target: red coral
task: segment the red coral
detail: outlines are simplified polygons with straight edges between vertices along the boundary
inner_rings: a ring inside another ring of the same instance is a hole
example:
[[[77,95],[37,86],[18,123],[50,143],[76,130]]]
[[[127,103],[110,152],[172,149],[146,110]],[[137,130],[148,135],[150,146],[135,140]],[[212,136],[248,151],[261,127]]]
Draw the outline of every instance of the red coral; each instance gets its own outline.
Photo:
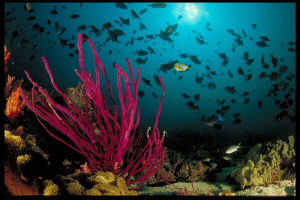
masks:
[[[13,91],[7,100],[5,112],[5,114],[13,123],[16,119],[16,118],[20,112],[22,107],[24,106],[24,103],[19,99],[20,95],[20,91],[21,87],[18,87],[16,91]]]
[[[84,164],[80,165],[80,168],[82,169],[76,169],[75,172],[80,172],[78,171],[85,173],[91,174],[91,170],[86,161]]]

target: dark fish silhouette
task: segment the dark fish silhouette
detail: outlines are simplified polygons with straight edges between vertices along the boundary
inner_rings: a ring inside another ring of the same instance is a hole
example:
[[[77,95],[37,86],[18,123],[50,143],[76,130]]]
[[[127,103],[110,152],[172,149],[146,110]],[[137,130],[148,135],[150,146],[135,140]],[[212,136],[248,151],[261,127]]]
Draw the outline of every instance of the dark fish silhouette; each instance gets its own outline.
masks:
[[[70,18],[75,19],[79,18],[80,16],[81,15],[75,14],[73,13],[70,17]]]
[[[261,101],[257,101],[258,105],[258,106],[260,109],[263,108],[263,106],[262,108],[263,102]]]
[[[182,97],[186,98],[184,99],[189,99],[191,97],[185,93],[180,94],[182,95]]]
[[[140,15],[144,14],[147,10],[147,8],[144,9],[139,12]]]
[[[133,61],[137,62],[138,66],[140,64],[145,64],[148,59],[146,56],[145,59],[143,59],[139,57],[139,58]]]
[[[116,2],[118,3],[115,3],[117,8],[126,9],[128,8],[126,4],[121,2]]]
[[[194,95],[194,101],[199,101],[200,96],[201,95],[198,94]]]
[[[141,31],[145,29],[146,31],[147,29],[147,27],[143,24],[140,22],[139,25],[139,30]]]
[[[215,83],[211,82],[210,81],[207,85],[207,89],[208,88],[213,90],[217,88],[217,85]]]
[[[186,53],[181,53],[179,56],[182,58],[187,58],[188,56],[188,54]]]
[[[156,99],[158,99],[157,95],[153,92],[152,91],[152,96]]]
[[[199,110],[199,106],[196,106],[193,101],[188,101],[185,105],[190,109],[194,111],[194,112],[198,112]]]
[[[125,19],[121,17],[120,16],[120,20],[124,25],[129,26],[129,22],[130,24],[129,19],[130,18]]]
[[[191,57],[190,55],[190,60],[195,64],[200,65],[201,63],[201,61],[197,59],[197,56],[196,55],[192,55]]]
[[[150,80],[146,79],[147,78],[142,77],[142,80],[146,85],[151,86]]]
[[[250,100],[249,98],[245,98],[243,104],[247,104],[251,101]]]
[[[164,3],[154,3],[147,6],[151,6],[153,8],[164,8],[168,5]]]
[[[204,78],[202,77],[200,77],[196,76],[195,78],[195,82],[200,85],[202,82]]]
[[[263,41],[272,41],[266,36],[260,36],[260,39]]]
[[[134,20],[135,19],[141,19],[136,12],[132,9],[131,10],[131,14]]]
[[[145,92],[143,91],[138,91],[139,98],[140,97],[141,97],[145,96]]]
[[[159,71],[161,71],[165,73],[170,70],[173,69],[174,64],[179,62],[177,61],[179,60],[174,60],[176,61],[170,61],[170,62],[165,64],[161,64]]]
[[[275,67],[275,69],[278,64],[278,59],[273,56],[273,54],[270,54],[271,58],[271,61],[274,67]]]
[[[148,53],[147,51],[144,51],[140,49],[137,54],[140,56],[144,56],[149,54]]]
[[[251,24],[253,29],[255,30],[257,26],[256,24]]]
[[[231,88],[230,86],[226,86],[225,88],[225,92],[226,91],[229,93],[234,94],[236,91],[233,85]]]
[[[267,46],[269,46],[264,42],[266,41],[259,41],[254,43],[256,44],[256,45],[263,48]]]
[[[243,95],[245,97],[249,95],[249,92],[243,92],[242,96]]]
[[[67,40],[63,40],[62,38],[58,37],[57,36],[57,40],[59,44],[63,47],[67,46]]]
[[[149,50],[150,54],[156,54],[154,50],[149,46],[146,48]]]
[[[238,69],[238,74],[240,75],[244,75],[244,71],[242,69],[240,65]]]

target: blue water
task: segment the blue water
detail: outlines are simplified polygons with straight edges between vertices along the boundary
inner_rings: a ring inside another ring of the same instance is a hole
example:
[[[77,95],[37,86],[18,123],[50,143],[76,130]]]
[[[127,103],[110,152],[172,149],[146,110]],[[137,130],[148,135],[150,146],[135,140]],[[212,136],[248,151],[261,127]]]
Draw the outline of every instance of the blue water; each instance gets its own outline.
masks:
[[[80,80],[75,73],[73,69],[79,69],[78,55],[73,52],[76,48],[61,47],[57,42],[58,33],[53,26],[55,22],[67,29],[60,37],[76,44],[78,34],[77,27],[83,25],[93,25],[101,30],[103,23],[110,22],[117,29],[123,30],[126,35],[118,37],[119,44],[111,40],[105,43],[108,36],[106,31],[102,31],[100,36],[90,32],[90,28],[80,32],[90,36],[98,51],[98,46],[101,44],[98,54],[107,71],[114,94],[114,98],[118,100],[118,93],[116,85],[116,69],[111,66],[113,62],[117,63],[128,73],[125,57],[129,59],[134,69],[134,77],[136,77],[136,67],[140,67],[140,76],[151,80],[152,86],[148,86],[141,81],[138,89],[145,92],[145,97],[139,97],[140,116],[140,127],[145,130],[148,126],[153,126],[154,120],[162,93],[162,88],[154,83],[153,74],[161,76],[166,88],[166,92],[162,108],[158,126],[161,131],[166,130],[172,139],[172,133],[185,129],[188,138],[188,131],[194,131],[200,135],[206,133],[221,140],[232,138],[239,142],[247,135],[266,134],[278,139],[295,133],[295,123],[286,117],[279,121],[274,118],[282,111],[274,103],[275,99],[282,100],[284,96],[291,88],[295,89],[295,78],[291,81],[284,79],[292,73],[295,75],[295,52],[288,51],[288,41],[295,41],[295,3],[168,3],[166,8],[152,8],[146,3],[126,3],[127,9],[117,8],[114,3],[83,3],[81,7],[79,3],[32,3],[33,12],[29,13],[23,9],[24,3],[5,3],[5,12],[15,11],[5,18],[15,17],[14,21],[5,23],[5,43],[11,55],[8,74],[24,79],[23,87],[28,89],[32,86],[25,75],[23,70],[27,70],[32,78],[44,88],[52,90],[52,86],[43,64],[41,57],[46,57],[56,83],[61,90],[70,87],[75,87]],[[232,106],[223,117],[224,121],[220,123],[224,129],[223,131],[206,125],[201,121],[201,116],[209,117],[222,107],[216,103],[216,99],[227,99],[223,106]],[[141,41],[135,40],[133,45],[124,46],[132,37],[136,38],[148,34],[158,34],[169,26],[178,23],[178,36],[171,35],[172,43],[164,42],[158,37],[152,40],[145,39]],[[181,73],[173,69],[165,73],[156,70],[171,60],[193,65],[189,70]],[[94,65],[93,56],[87,41],[83,45],[85,70],[94,73]],[[278,71],[280,65],[287,65],[289,70],[276,81],[272,81],[268,78],[261,79],[257,78],[261,72],[265,72],[269,75],[273,71]],[[138,49],[147,50],[148,45],[152,47],[157,54],[147,54],[148,62],[138,65],[135,61],[139,56],[135,53]],[[194,104],[200,107],[198,112],[191,111],[185,104],[188,100],[182,97],[180,93],[187,93],[193,101],[193,95],[200,94],[200,101]],[[266,97],[273,84],[278,83],[282,80],[289,83],[289,87],[284,91],[277,92],[277,96]],[[233,53],[232,48],[235,37],[228,33],[226,29],[233,29],[235,33],[241,35],[244,46],[237,46]],[[195,83],[195,73],[199,76],[205,75],[202,85],[206,85],[212,80],[218,87],[213,90]],[[188,58],[183,59],[179,57],[180,52],[195,55],[202,61],[202,65],[196,65]],[[260,36],[267,36],[271,40],[265,48],[258,47],[255,42],[260,41]],[[240,112],[242,123],[234,125],[230,122],[232,114]],[[246,77],[239,75],[237,70],[240,65],[246,74],[253,74],[251,81],[245,81]],[[202,35],[207,44],[201,45],[196,42],[194,30]],[[226,53],[229,59],[227,66],[221,66],[222,61],[217,53]],[[243,52],[249,52],[249,58],[253,58],[254,62],[250,66],[246,65],[243,56]],[[211,71],[216,71],[217,75],[209,79],[206,75],[205,65],[209,65]],[[119,17],[130,20],[130,26],[121,26],[113,21],[117,20],[121,23]],[[32,30],[32,25],[36,23],[44,27],[44,32],[40,33]],[[270,53],[279,60],[278,65],[275,69],[271,62]],[[237,93],[231,94],[223,90],[227,86],[234,86]],[[261,55],[265,54],[265,61],[271,68],[263,69],[261,62]],[[295,101],[292,106],[286,109],[291,116],[295,116]],[[130,12],[131,8],[136,11],[141,19],[133,19]],[[21,42],[24,38],[31,41],[26,48],[21,48]],[[14,30],[18,30],[18,35],[10,45],[11,35]],[[148,29],[140,32],[139,25],[141,21]],[[58,14],[54,15],[50,14],[55,4]],[[259,109],[256,101],[263,101],[263,108]],[[69,18],[73,13],[81,16],[77,19]],[[209,32],[205,27],[208,22],[213,31]],[[148,9],[142,16],[139,13],[144,7]],[[251,92],[247,97],[241,96],[244,91]],[[251,98],[249,104],[243,104],[245,98]],[[34,20],[30,21],[26,20],[30,16],[36,16]],[[151,92],[157,93],[158,99],[153,98]],[[198,12],[186,11],[187,6]],[[227,76],[229,68],[234,78]],[[295,100],[295,92],[291,92],[291,99]],[[235,99],[237,103],[231,104],[230,99]],[[67,53],[74,53],[74,58],[70,57]],[[47,23],[48,18],[52,21],[49,27]],[[255,31],[251,24],[257,24]],[[182,74],[183,80],[177,80]],[[245,38],[242,29],[247,33]],[[179,15],[183,15],[181,19],[177,19]],[[35,59],[29,60],[33,54]],[[111,49],[113,54],[108,54]],[[33,49],[34,44],[38,46]],[[252,42],[249,37],[253,38]]]

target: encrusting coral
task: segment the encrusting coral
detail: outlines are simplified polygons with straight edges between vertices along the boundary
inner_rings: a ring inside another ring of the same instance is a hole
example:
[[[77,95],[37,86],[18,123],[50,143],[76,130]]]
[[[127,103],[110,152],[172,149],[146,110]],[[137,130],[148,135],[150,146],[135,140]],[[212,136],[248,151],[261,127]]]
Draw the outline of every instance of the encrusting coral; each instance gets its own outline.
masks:
[[[11,131],[5,130],[4,133],[5,139],[5,143],[10,151],[11,152],[17,152],[19,153],[23,151],[25,147],[26,146],[24,141],[23,140],[20,136],[13,135]]]
[[[129,190],[124,179],[116,176],[110,172],[98,172],[94,175],[92,175],[85,173],[79,171],[73,174],[66,176],[62,177],[63,182],[65,182],[67,192],[72,195],[137,195],[137,192],[133,190]]]
[[[251,148],[248,153],[246,158],[247,162],[246,165],[237,167],[231,174],[231,177],[235,179],[240,185],[243,190],[245,186],[254,186],[265,185],[273,182],[274,181],[279,181],[285,179],[294,179],[296,175],[295,174],[295,163],[296,155],[294,147],[294,139],[293,135],[288,137],[289,143],[284,142],[280,139],[276,141],[276,145],[269,142],[264,144],[258,144]]]

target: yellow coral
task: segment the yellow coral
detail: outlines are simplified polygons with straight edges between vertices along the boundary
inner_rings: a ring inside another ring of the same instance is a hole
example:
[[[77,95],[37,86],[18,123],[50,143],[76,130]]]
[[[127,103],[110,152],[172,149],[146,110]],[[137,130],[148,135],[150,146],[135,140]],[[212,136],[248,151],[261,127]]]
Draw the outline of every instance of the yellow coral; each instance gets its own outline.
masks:
[[[112,194],[115,195],[119,195],[121,194],[119,189],[116,187],[112,185],[101,183],[99,183],[93,186],[95,187],[92,188],[95,188],[99,190],[103,195],[108,195]]]
[[[54,181],[50,180],[45,180],[44,183],[45,188],[44,190],[44,194],[42,195],[48,196],[59,195],[59,189],[57,185],[52,182]]]
[[[18,166],[21,166],[27,163],[31,160],[31,155],[26,154],[24,155],[20,155],[17,157],[17,161],[16,162]]]
[[[85,189],[76,179],[76,181],[68,183],[66,186],[66,188],[69,194],[74,195],[83,195]]]
[[[5,130],[4,137],[5,135],[5,142],[10,150],[13,150],[18,152],[22,152],[26,145],[25,144],[25,143],[21,137],[19,136],[11,135],[13,134],[9,131]]]
[[[119,189],[121,193],[121,195],[125,195],[129,192],[128,188],[124,179],[120,177],[117,177],[116,180],[116,184]]]
[[[92,189],[86,190],[85,195],[92,196],[98,196],[102,195],[100,191],[99,190],[95,188],[90,188]]]
[[[93,183],[99,183],[108,184],[114,181],[115,179],[114,175],[110,172],[98,172],[93,176],[89,177],[89,179],[88,180]]]

